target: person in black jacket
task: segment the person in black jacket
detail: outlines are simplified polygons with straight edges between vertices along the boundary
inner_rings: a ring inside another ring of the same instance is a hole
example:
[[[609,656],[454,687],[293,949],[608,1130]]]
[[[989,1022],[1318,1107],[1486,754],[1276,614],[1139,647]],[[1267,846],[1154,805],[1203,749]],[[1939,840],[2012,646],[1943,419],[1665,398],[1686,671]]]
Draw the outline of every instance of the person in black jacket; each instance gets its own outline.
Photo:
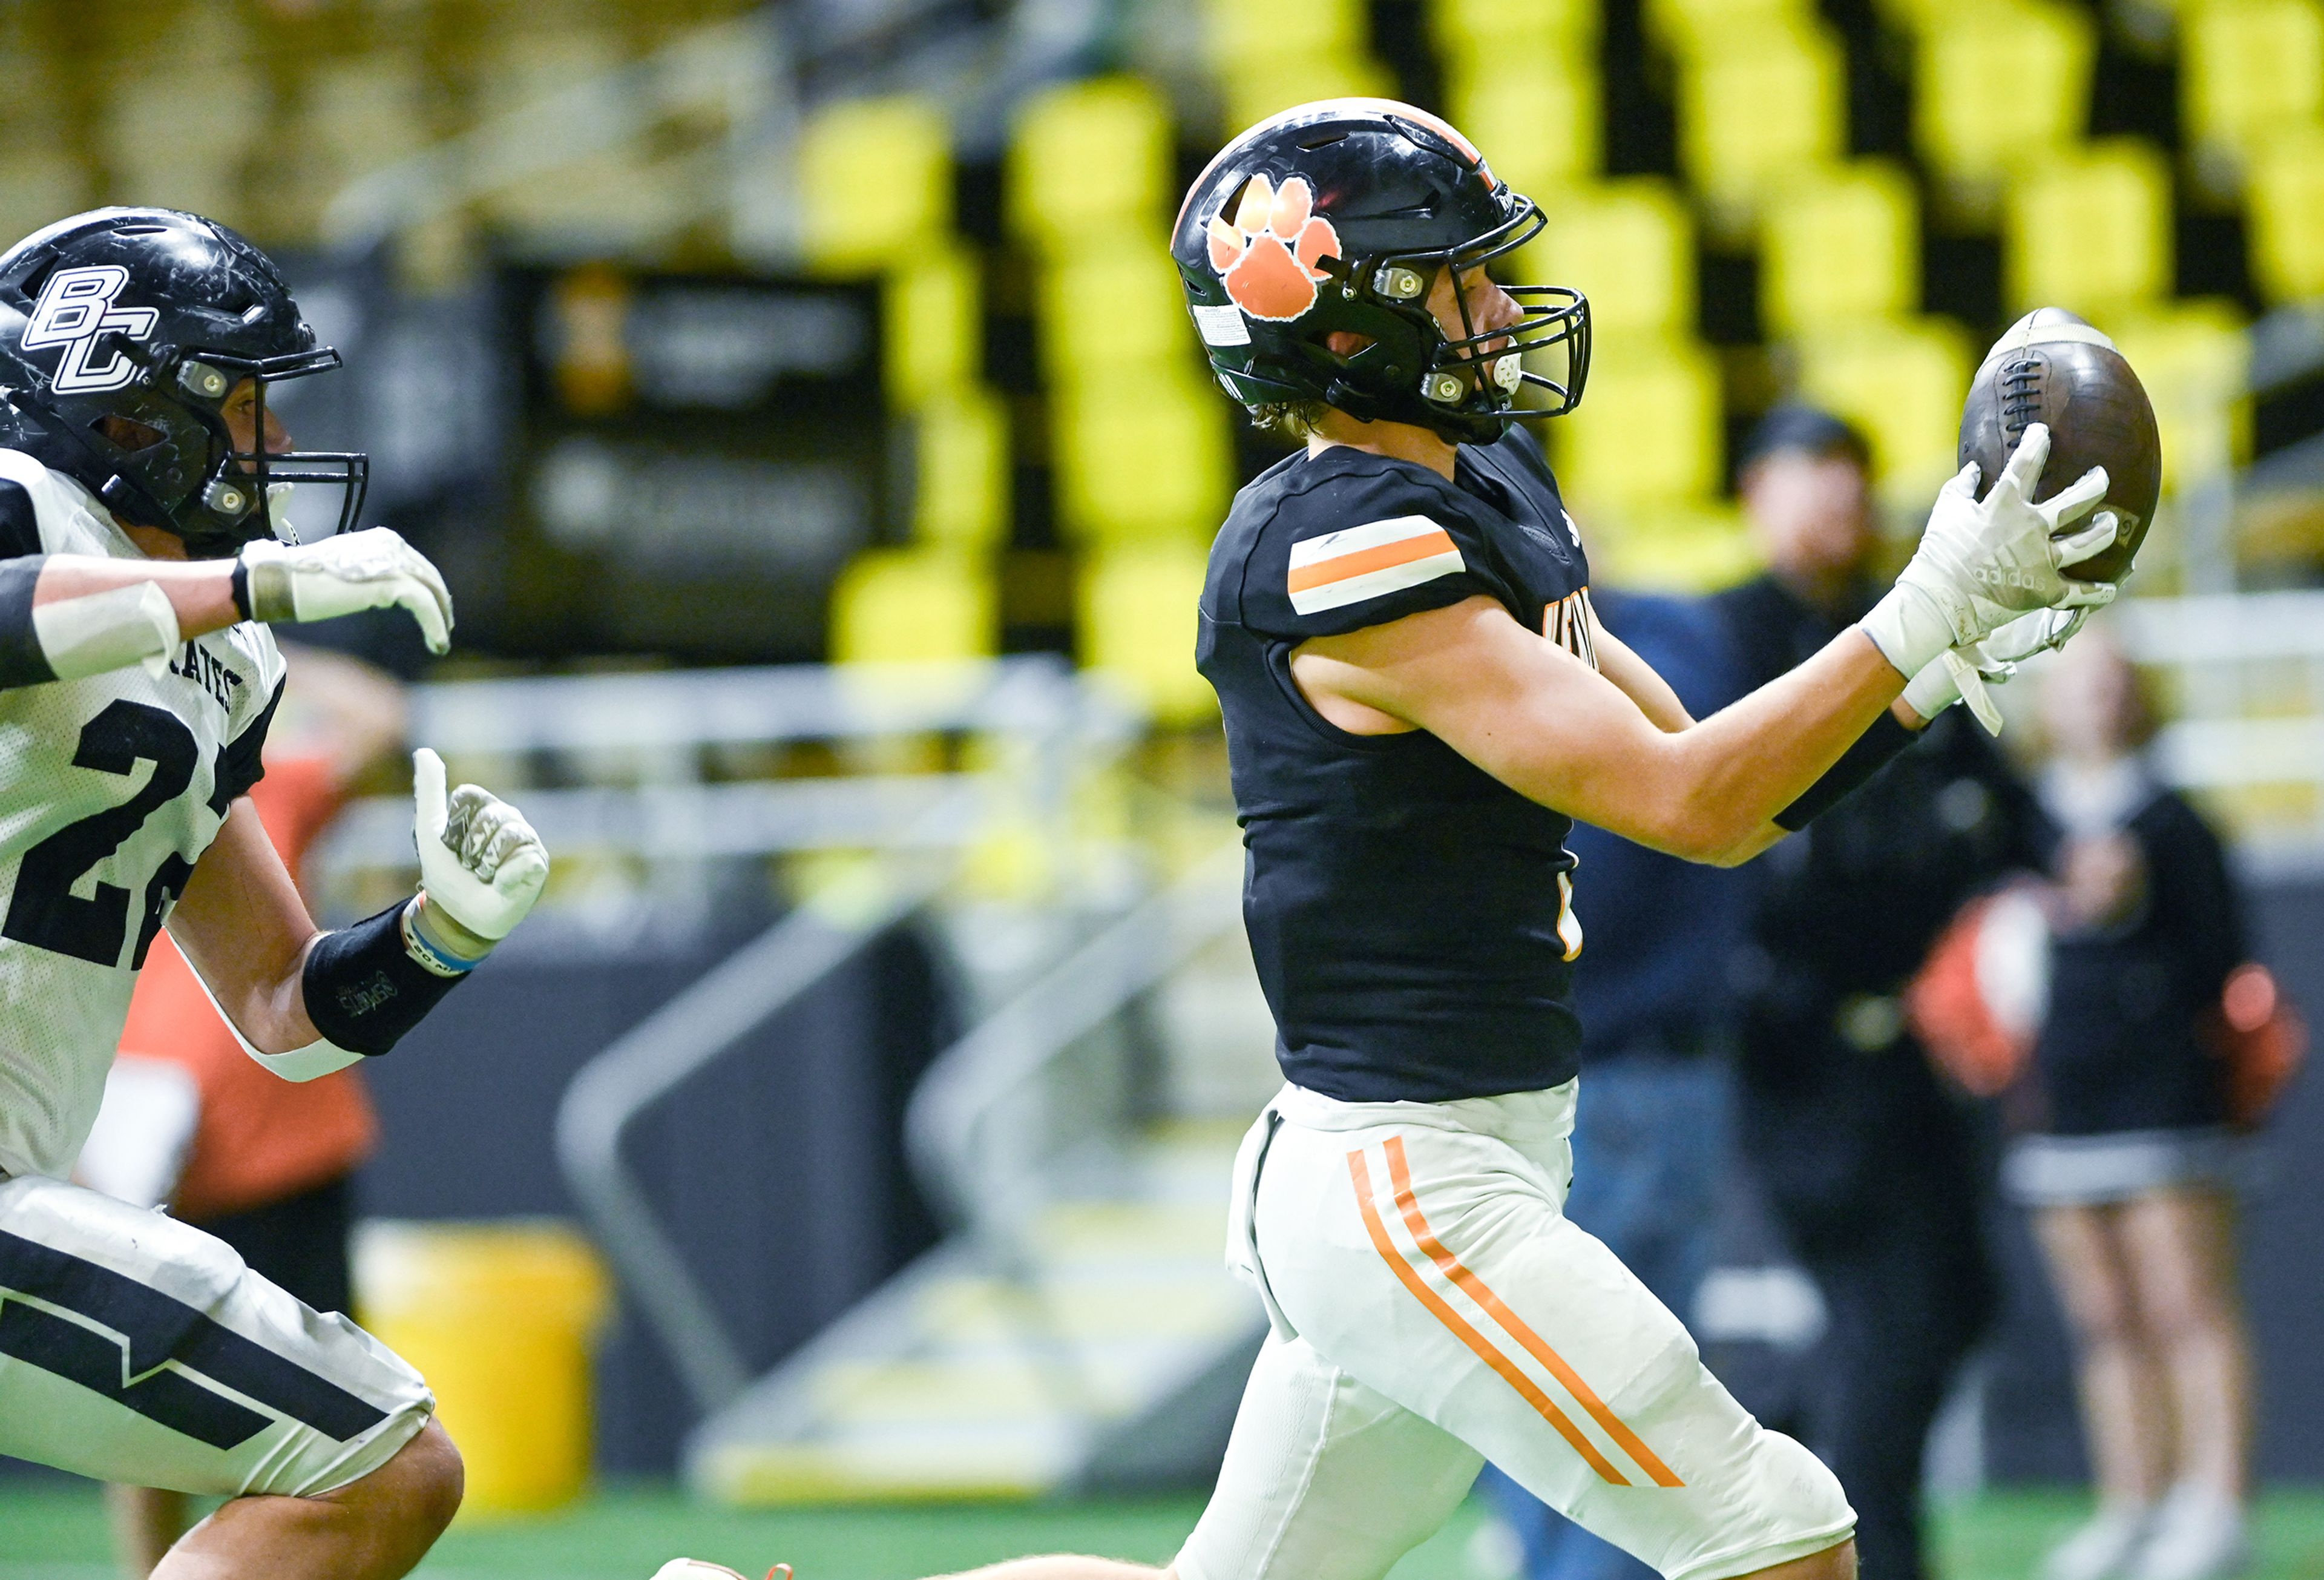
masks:
[[[1939,1085],[1923,1051],[1905,1030],[1897,996],[1963,900],[2004,873],[2041,864],[2043,842],[2036,807],[1963,709],[1951,709],[1867,784],[1762,860],[1749,944],[1740,959],[1739,1142],[1793,1250],[1819,1288],[1829,1317],[1794,1426],[1839,1476],[1858,1512],[1862,1573],[1886,1580],[1914,1580],[1923,1573],[1919,1502],[1925,1438],[1951,1379],[1995,1309],[1995,1281],[1980,1225],[1981,1155],[1968,1113]],[[1787,670],[1858,615],[1875,589],[1869,566],[1875,553],[1865,440],[1849,426],[1819,411],[1788,406],[1770,414],[1745,449],[1741,497],[1770,571],[1713,599],[1741,658],[1743,688]]]
[[[2230,973],[2247,957],[2237,895],[2218,839],[2185,799],[2157,783],[2139,750],[2149,729],[2133,670],[2102,629],[2090,631],[2042,670],[2042,717],[2052,756],[2039,785],[2044,808],[2066,835],[2043,901],[2051,924],[2048,1003],[2034,1044],[2035,1130],[2012,1145],[2004,1178],[2013,1197],[2034,1210],[2034,1225],[2076,1344],[2082,1415],[2099,1496],[2097,1516],[2047,1557],[2048,1580],[2209,1580],[2248,1563],[2244,1512],[2252,1405],[2249,1354],[2234,1271],[2233,1178],[2241,1144],[2228,1123],[2223,1064],[2203,1039]]]

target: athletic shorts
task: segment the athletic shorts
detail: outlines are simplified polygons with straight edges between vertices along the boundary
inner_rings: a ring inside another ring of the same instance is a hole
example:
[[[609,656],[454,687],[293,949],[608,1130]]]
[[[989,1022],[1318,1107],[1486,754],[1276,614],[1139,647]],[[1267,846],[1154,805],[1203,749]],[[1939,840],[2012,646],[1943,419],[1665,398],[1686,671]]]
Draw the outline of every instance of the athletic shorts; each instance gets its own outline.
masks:
[[[0,1178],[0,1453],[104,1480],[217,1496],[323,1494],[359,1479],[393,1456],[430,1419],[435,1401],[417,1372],[343,1316],[318,1314],[250,1270],[227,1244],[201,1230],[60,1180],[38,1178]]]
[[[1445,1103],[1343,1103],[1286,1086],[1250,1131],[1238,1158],[1229,1263],[1258,1286],[1273,1327],[1248,1383],[1213,1497],[1176,1562],[1181,1580],[1375,1580],[1450,1516],[1487,1458],[1561,1513],[1675,1580],[1720,1580],[1827,1549],[1850,1536],[1855,1518],[1834,1475],[1798,1443],[1761,1428],[1708,1372],[1683,1326],[1600,1243],[1563,1218],[1576,1084],[1552,1090]]]

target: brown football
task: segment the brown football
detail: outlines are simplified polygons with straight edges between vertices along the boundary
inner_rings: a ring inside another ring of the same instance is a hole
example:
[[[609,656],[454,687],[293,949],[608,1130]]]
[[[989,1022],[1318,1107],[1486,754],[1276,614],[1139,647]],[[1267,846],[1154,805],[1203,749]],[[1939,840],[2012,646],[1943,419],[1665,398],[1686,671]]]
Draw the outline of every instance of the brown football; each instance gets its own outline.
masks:
[[[2116,542],[2070,571],[2087,579],[2118,580],[2128,571],[2154,514],[2161,485],[2161,447],[2153,409],[2135,371],[2107,336],[2080,318],[2061,309],[2043,307],[2017,320],[1987,354],[1969,391],[1960,427],[1959,459],[1979,466],[1978,496],[1989,490],[2028,425],[2042,421],[2052,430],[2052,451],[2035,492],[2037,502],[2060,493],[2093,467],[2105,467],[2109,481],[2105,504],[2123,518]]]

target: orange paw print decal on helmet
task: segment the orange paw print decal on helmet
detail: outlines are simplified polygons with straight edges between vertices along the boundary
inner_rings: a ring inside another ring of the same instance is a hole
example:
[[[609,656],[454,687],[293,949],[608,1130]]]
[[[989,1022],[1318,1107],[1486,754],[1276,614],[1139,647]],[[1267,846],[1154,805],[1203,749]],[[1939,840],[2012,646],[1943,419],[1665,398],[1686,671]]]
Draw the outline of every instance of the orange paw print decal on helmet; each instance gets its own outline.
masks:
[[[1221,274],[1232,301],[1252,319],[1286,322],[1302,316],[1317,300],[1317,284],[1328,276],[1318,265],[1323,258],[1340,256],[1340,241],[1331,222],[1314,212],[1313,190],[1305,177],[1292,176],[1278,189],[1262,173],[1245,185],[1231,224],[1223,214],[1212,217],[1207,228],[1209,259]]]

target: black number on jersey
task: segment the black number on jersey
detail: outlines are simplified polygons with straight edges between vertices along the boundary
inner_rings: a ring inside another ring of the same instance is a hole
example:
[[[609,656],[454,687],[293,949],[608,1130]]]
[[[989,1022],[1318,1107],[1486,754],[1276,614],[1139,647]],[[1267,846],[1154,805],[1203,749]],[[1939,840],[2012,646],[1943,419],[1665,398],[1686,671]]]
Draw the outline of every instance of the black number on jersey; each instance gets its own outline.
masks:
[[[69,825],[25,851],[0,936],[107,966],[118,964],[129,920],[130,892],[100,881],[87,900],[72,893],[74,885],[139,829],[152,813],[188,790],[200,753],[191,731],[176,716],[158,707],[119,698],[106,707],[81,732],[73,765],[125,776],[143,760],[153,763],[152,776],[130,799]],[[132,965],[140,967],[171,901],[182,891],[193,870],[189,860],[172,851],[146,884]]]

